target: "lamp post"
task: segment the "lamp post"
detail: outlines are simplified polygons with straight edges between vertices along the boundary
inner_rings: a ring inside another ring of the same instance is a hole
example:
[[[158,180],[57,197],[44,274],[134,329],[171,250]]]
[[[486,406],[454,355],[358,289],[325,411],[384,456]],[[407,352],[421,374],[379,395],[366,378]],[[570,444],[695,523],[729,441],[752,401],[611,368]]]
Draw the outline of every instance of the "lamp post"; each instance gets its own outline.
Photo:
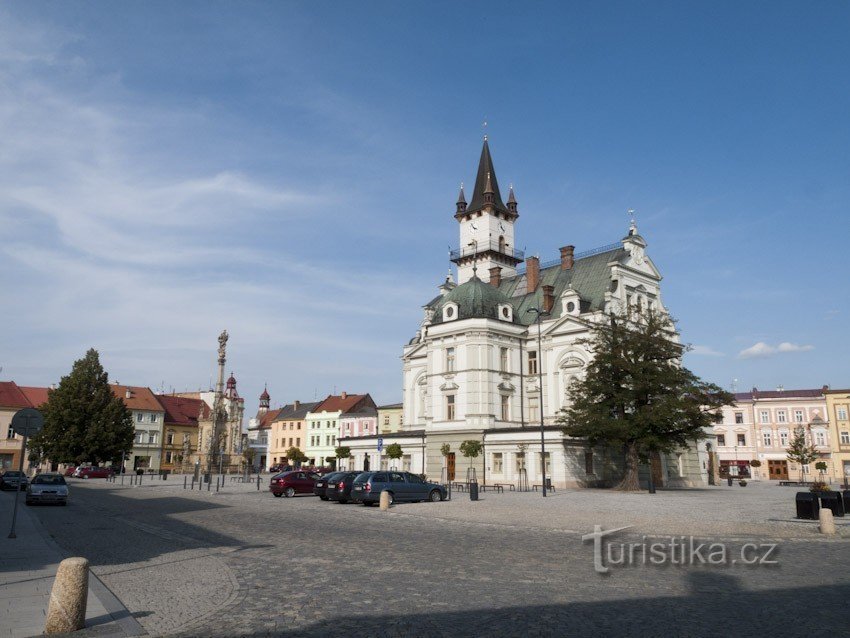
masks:
[[[550,314],[533,306],[526,311],[536,313],[536,321],[538,329],[538,348],[537,367],[540,397],[540,424],[541,446],[541,464],[542,486],[542,496],[547,497],[545,445],[545,437],[543,407],[542,359],[542,337],[541,318]]]

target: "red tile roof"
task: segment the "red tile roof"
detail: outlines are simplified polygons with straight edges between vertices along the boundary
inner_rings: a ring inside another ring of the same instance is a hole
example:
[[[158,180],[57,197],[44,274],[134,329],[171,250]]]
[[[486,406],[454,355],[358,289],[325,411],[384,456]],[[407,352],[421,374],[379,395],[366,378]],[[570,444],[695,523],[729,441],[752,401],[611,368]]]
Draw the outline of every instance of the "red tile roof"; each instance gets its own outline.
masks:
[[[0,407],[9,408],[19,408],[32,407],[32,405],[16,383],[11,382],[0,382]]]
[[[310,412],[317,413],[325,411],[330,412],[334,412],[339,411],[343,413],[350,412],[362,402],[367,399],[369,407],[375,407],[373,402],[368,394],[360,395],[349,395],[330,395]]]
[[[203,408],[203,418],[208,418],[210,414],[210,410],[207,404],[203,400],[169,395],[156,395],[157,399],[165,411],[165,423],[177,425],[197,426],[200,413]]]
[[[279,415],[283,410],[283,408],[279,408],[277,409],[270,409],[264,414],[260,417],[259,422],[258,429],[267,429],[271,428],[271,424],[276,420]]]
[[[20,389],[29,401],[33,407],[38,408],[46,403],[48,399],[48,388],[36,387],[27,387],[19,386]]]
[[[109,384],[115,396],[122,399],[127,407],[132,410],[141,410],[163,412],[164,410],[151,390],[145,387],[141,387]],[[126,396],[129,389],[130,397]]]

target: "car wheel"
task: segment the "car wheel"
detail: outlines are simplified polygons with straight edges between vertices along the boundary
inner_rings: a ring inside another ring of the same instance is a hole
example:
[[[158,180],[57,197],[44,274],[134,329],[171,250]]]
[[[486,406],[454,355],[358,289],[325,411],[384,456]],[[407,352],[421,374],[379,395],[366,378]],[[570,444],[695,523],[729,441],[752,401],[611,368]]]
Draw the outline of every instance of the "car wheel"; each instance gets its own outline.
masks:
[[[349,501],[346,499],[340,499],[337,501],[341,504],[345,504]]]
[[[67,506],[67,501],[62,501],[61,504],[63,506]]]
[[[89,477],[88,475],[84,475],[82,478],[87,480]]]
[[[293,498],[296,492],[294,488],[293,487],[289,487],[285,489],[284,494],[287,498]]]
[[[365,501],[364,500],[363,505],[367,507],[370,507],[375,503],[371,502]]]
[[[274,497],[282,497],[282,493],[277,492],[273,492]]]
[[[392,506],[394,502],[394,495],[392,492],[388,492],[389,500],[389,505]]]
[[[429,496],[429,500],[432,502],[438,502],[442,500],[442,495],[439,490],[435,489],[430,492]]]
[[[27,506],[31,506],[32,505],[32,501],[28,500],[26,500],[25,503]]]
[[[326,496],[320,496],[320,499],[324,501],[328,501],[330,499]]]

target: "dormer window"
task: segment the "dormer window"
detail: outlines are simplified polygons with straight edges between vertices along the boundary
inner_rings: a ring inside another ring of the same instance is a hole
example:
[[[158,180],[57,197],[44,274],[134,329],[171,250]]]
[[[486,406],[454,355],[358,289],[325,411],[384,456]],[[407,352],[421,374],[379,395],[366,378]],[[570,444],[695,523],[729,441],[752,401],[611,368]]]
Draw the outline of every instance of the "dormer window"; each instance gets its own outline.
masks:
[[[513,322],[513,307],[509,304],[498,304],[498,318],[503,321]]]
[[[457,319],[458,315],[458,308],[457,303],[451,302],[446,304],[445,304],[442,310],[443,321],[451,321]]]

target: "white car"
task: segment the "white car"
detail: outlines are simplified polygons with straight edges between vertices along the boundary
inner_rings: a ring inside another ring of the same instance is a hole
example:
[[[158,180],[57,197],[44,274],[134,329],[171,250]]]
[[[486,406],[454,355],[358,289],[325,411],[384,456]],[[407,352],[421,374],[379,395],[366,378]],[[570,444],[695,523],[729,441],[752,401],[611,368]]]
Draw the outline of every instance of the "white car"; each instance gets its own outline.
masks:
[[[26,492],[26,504],[30,505],[34,503],[57,503],[62,505],[66,505],[69,494],[69,489],[65,480],[64,476],[58,473],[46,473],[36,475],[29,483]]]

